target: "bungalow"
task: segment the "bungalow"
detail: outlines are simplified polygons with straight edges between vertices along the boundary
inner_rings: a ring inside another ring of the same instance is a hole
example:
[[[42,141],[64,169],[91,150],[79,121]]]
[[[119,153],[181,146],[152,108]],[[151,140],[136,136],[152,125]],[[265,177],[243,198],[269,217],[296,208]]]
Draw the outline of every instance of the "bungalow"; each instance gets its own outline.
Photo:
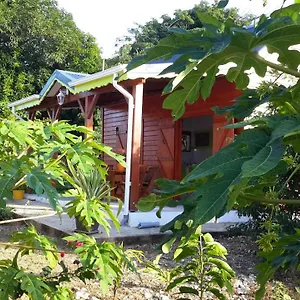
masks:
[[[218,75],[210,97],[205,102],[201,98],[192,105],[186,105],[185,113],[181,119],[174,123],[170,111],[161,108],[165,97],[160,94],[167,83],[176,74],[159,74],[173,62],[156,61],[137,68],[126,73],[126,65],[117,66],[92,75],[59,70],[55,70],[39,94],[28,97],[14,102],[9,105],[13,113],[17,116],[18,111],[25,110],[28,114],[28,118],[33,120],[36,112],[41,111],[46,112],[52,121],[59,120],[61,110],[79,108],[84,116],[85,124],[89,129],[93,129],[93,115],[96,107],[100,107],[102,112],[103,142],[113,148],[115,152],[125,154],[128,167],[126,171],[120,170],[114,161],[108,157],[104,157],[105,162],[110,166],[112,183],[116,186],[116,193],[124,195],[124,216],[128,218],[130,213],[136,211],[136,205],[141,197],[149,193],[153,188],[155,179],[161,177],[180,180],[193,164],[199,163],[229,143],[234,137],[234,129],[218,129],[227,123],[225,117],[216,115],[210,108],[214,106],[226,106],[231,104],[233,99],[240,95],[240,91],[236,90],[235,85],[227,81],[223,75]]]

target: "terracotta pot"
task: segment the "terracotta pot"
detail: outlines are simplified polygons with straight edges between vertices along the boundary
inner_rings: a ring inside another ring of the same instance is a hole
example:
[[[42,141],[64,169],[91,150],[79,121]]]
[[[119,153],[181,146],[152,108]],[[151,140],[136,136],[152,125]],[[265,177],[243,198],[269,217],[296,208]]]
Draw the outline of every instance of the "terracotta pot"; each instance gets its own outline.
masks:
[[[25,191],[23,190],[13,190],[13,199],[16,200],[23,200],[24,198]]]
[[[116,167],[115,171],[116,169],[116,172],[121,173],[125,172],[125,167],[123,166],[119,163],[117,163]]]

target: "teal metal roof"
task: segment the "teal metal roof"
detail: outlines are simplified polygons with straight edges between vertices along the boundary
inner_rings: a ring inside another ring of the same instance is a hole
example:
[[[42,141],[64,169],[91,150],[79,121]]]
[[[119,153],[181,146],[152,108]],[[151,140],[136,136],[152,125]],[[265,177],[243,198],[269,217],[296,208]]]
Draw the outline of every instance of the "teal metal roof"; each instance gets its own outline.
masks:
[[[61,70],[55,70],[50,77],[39,94],[41,102],[55,82],[60,82],[59,83],[67,88],[71,91],[73,91],[73,89],[69,84],[70,82],[86,77],[91,76],[88,74],[80,73],[67,71]]]

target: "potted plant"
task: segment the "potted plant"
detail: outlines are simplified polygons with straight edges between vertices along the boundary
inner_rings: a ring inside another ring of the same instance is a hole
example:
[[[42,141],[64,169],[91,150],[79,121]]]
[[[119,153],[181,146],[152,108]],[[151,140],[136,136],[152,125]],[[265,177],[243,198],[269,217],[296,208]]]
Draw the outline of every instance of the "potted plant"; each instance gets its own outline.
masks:
[[[91,234],[99,232],[99,224],[108,234],[111,228],[110,219],[117,229],[121,226],[116,215],[114,215],[111,209],[110,203],[113,198],[119,201],[119,207],[118,214],[120,213],[122,206],[122,202],[115,197],[111,196],[112,189],[106,179],[102,172],[95,168],[86,173],[81,172],[75,169],[71,162],[67,161],[70,176],[68,176],[68,182],[72,185],[72,189],[68,191],[68,196],[72,196],[74,199],[67,203],[67,212],[70,217],[75,217],[76,223],[76,232],[80,232],[88,234]]]
[[[27,185],[23,184],[19,186],[13,188],[12,193],[13,191],[13,200],[23,200],[24,198],[26,186]]]

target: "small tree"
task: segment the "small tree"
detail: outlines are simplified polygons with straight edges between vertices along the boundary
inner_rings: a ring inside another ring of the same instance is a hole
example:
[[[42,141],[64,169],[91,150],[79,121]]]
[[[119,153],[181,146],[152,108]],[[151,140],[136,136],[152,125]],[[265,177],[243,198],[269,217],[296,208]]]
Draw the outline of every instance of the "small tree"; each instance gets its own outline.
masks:
[[[156,205],[160,207],[158,215],[164,206],[180,195],[187,194],[186,198],[180,202],[184,208],[184,212],[164,227],[163,231],[172,230],[177,237],[187,236],[191,233],[187,225],[182,226],[181,231],[176,231],[176,221],[186,225],[192,219],[194,229],[213,218],[221,216],[236,204],[245,205],[253,202],[291,205],[300,205],[299,200],[286,198],[272,187],[278,186],[283,173],[287,170],[290,162],[283,158],[288,148],[298,155],[300,150],[299,137],[300,108],[299,104],[300,94],[300,86],[298,81],[288,88],[280,87],[272,89],[262,97],[256,90],[248,90],[249,77],[248,70],[252,69],[257,75],[264,77],[269,68],[292,76],[298,80],[300,76],[298,69],[300,62],[299,52],[292,47],[300,42],[300,5],[297,0],[293,5],[275,11],[269,16],[262,15],[259,20],[250,30],[237,25],[229,18],[223,22],[208,14],[197,13],[204,28],[194,31],[178,30],[159,42],[157,47],[150,48],[144,56],[134,59],[129,66],[129,70],[144,63],[157,59],[168,59],[180,54],[176,61],[161,73],[174,72],[178,74],[165,88],[163,94],[170,94],[164,101],[164,108],[171,110],[175,120],[179,119],[184,113],[185,105],[194,103],[201,96],[205,100],[210,94],[221,66],[230,62],[235,64],[224,73],[228,81],[235,83],[237,88],[244,91],[232,106],[213,109],[218,114],[226,114],[229,124],[232,119],[244,119],[250,116],[255,108],[264,103],[271,103],[275,113],[271,115],[252,118],[240,123],[228,125],[225,128],[237,128],[252,125],[251,129],[244,130],[232,143],[196,167],[180,182],[161,179],[157,181],[159,189],[156,194],[152,194],[140,201],[138,206],[140,210],[152,210]],[[274,63],[260,56],[257,50],[266,46],[269,52],[278,54],[278,62]],[[264,280],[258,277],[261,288],[256,299],[261,299],[266,281],[271,276],[272,272],[265,274]],[[283,189],[292,180],[296,172],[292,172],[282,185]],[[229,1],[218,2],[221,10]],[[270,269],[273,269],[272,260],[268,260]],[[299,164],[295,161],[295,170],[299,169]]]
[[[59,195],[53,183],[56,181],[63,185],[68,182],[78,189],[77,199],[72,202],[68,212],[73,216],[78,216],[88,228],[96,221],[109,233],[111,226],[108,220],[109,218],[118,229],[120,225],[117,219],[112,213],[108,204],[99,202],[103,194],[109,187],[105,181],[107,167],[100,157],[103,152],[124,165],[123,157],[112,152],[111,148],[93,141],[91,132],[84,127],[70,125],[65,122],[44,123],[40,122],[1,121],[0,126],[0,207],[5,207],[6,198],[10,198],[14,187],[25,184],[38,194],[44,194],[59,215],[62,211],[58,201]],[[94,238],[83,234],[77,234],[64,238],[71,251],[60,251],[54,242],[45,236],[39,234],[33,226],[29,226],[25,230],[13,233],[10,243],[0,243],[2,246],[18,248],[16,254],[12,260],[0,260],[0,300],[16,299],[23,295],[27,295],[31,300],[50,299],[56,300],[63,299],[74,299],[73,291],[62,284],[76,278],[81,280],[92,279],[99,281],[101,290],[104,294],[110,285],[119,286],[122,275],[125,269],[136,271],[132,259],[137,258],[142,254],[138,251],[126,250],[122,246],[109,242],[97,243]],[[48,263],[42,270],[38,270],[34,273],[30,273],[19,265],[19,257],[37,252],[43,253]],[[64,255],[73,254],[77,255],[76,268],[69,269],[63,261]],[[90,202],[83,203],[80,193],[86,198],[89,192]],[[86,133],[91,137],[83,140],[77,133]],[[97,183],[105,183],[103,190]],[[87,183],[87,178],[93,182]],[[54,270],[57,266],[61,267]]]

